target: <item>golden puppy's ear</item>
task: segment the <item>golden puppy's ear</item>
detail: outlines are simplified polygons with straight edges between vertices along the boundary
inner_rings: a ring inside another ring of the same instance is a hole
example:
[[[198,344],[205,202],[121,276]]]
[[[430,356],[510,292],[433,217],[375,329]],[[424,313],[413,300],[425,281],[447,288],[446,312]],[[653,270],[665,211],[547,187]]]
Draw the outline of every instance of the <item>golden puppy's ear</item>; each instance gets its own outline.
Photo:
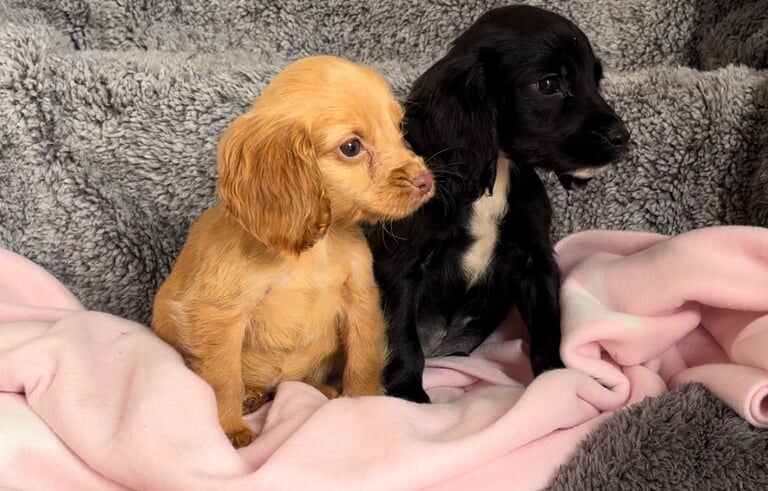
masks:
[[[225,208],[244,229],[268,247],[282,251],[298,253],[310,247],[324,235],[330,223],[330,203],[326,194],[310,137],[307,131],[297,123],[270,121],[255,114],[246,114],[237,119],[226,132],[220,141],[218,153],[219,178],[217,188]]]

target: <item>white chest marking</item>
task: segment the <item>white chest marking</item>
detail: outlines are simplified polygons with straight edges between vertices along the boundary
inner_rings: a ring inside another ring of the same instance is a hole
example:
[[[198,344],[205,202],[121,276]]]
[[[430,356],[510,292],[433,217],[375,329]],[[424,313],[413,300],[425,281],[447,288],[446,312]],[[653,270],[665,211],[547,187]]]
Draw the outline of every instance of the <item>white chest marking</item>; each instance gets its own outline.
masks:
[[[510,163],[508,159],[500,157],[497,164],[497,169],[492,196],[484,195],[474,202],[472,212],[468,226],[469,232],[474,241],[462,257],[461,262],[462,269],[468,282],[472,285],[482,278],[489,268],[498,238],[499,225],[507,210],[507,194],[509,186],[510,172]]]

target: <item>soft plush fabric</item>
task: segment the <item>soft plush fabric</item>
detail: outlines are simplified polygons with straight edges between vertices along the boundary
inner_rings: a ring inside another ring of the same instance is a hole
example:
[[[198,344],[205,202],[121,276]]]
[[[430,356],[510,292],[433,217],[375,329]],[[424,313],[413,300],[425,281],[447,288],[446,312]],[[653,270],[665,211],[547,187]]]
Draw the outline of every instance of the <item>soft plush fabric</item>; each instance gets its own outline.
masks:
[[[550,487],[554,491],[637,489],[695,490],[700,489],[764,489],[768,479],[765,432],[750,425],[699,384],[686,384],[679,389],[655,398],[650,398],[616,414],[588,436],[574,459],[562,468]],[[680,458],[693,455],[697,458]]]
[[[586,433],[618,408],[692,380],[702,383],[756,427],[768,427],[768,252],[768,229],[718,226],[670,238],[661,235],[624,232],[585,232],[567,238],[557,246],[565,279],[562,298],[564,335],[561,350],[566,369],[550,371],[531,381],[530,365],[519,336],[523,329],[514,317],[469,357],[429,359],[423,382],[434,403],[423,406],[391,397],[342,398],[329,401],[311,386],[296,382],[281,383],[274,400],[249,419],[261,436],[236,453],[218,424],[212,389],[185,367],[180,355],[140,324],[103,313],[88,311],[53,277],[19,255],[0,249],[0,404],[0,428],[7,432],[0,454],[0,485],[21,488],[111,489],[124,486],[135,489],[453,489],[539,489],[546,486]],[[735,476],[750,472],[753,455],[727,463]],[[619,291],[617,284],[632,285]]]
[[[768,296],[768,231],[762,228],[742,227],[711,227],[690,232],[671,238],[658,234],[617,231],[594,231],[575,234],[561,241],[556,248],[564,279],[561,295],[563,339],[560,350],[566,366],[581,368],[615,392],[624,387],[633,392],[632,379],[641,377],[672,386],[691,381],[701,382],[756,427],[768,428]]]
[[[613,393],[579,370],[559,370],[530,383],[530,368],[519,339],[506,340],[501,334],[470,358],[435,360],[425,375],[425,385],[438,403],[426,406],[386,397],[328,400],[315,389],[295,381],[280,385],[274,401],[250,420],[263,434],[252,444],[236,453],[218,425],[213,390],[186,368],[179,355],[143,326],[102,312],[84,311],[79,302],[54,278],[21,256],[0,249],[0,433],[0,486],[18,489],[226,489],[418,489],[429,485],[453,489],[470,476],[475,484],[490,488],[511,485],[518,490],[542,488],[590,428],[596,426],[601,410],[623,404],[628,393]],[[500,458],[505,472],[514,471],[515,477],[499,476]]]
[[[710,0],[702,3],[702,18],[698,29],[696,49],[699,66],[705,70],[737,63],[757,68],[768,68],[768,0],[743,0],[727,9],[729,0]]]
[[[381,68],[400,92],[446,48],[446,43],[485,9],[504,3],[491,0],[399,0],[392,2],[360,1],[172,0],[0,0],[0,215],[0,245],[23,254],[47,268],[91,308],[147,322],[152,295],[170,267],[191,220],[213,200],[214,152],[217,138],[231,119],[250,105],[271,75],[299,55],[326,52],[345,55]],[[540,0],[535,2],[573,18],[589,36],[609,71],[604,93],[626,120],[634,139],[632,154],[582,192],[566,194],[549,178],[555,209],[555,236],[588,228],[621,228],[673,234],[708,225],[749,223],[768,224],[768,152],[761,154],[760,140],[768,135],[768,76],[755,62],[762,54],[759,1],[701,0]],[[716,432],[694,426],[705,410],[715,419],[724,408],[699,392],[663,399],[669,405],[647,409],[682,413],[679,423],[724,444],[740,427],[726,417]],[[607,430],[594,435],[594,445],[641,445],[658,437],[638,413],[622,415],[623,424],[647,429],[634,434]],[[667,458],[637,469],[635,476],[673,475],[679,466],[696,460],[700,447],[682,445]],[[574,462],[585,465],[579,472],[597,472],[602,455],[584,448]],[[736,19],[754,28],[747,43],[734,35],[726,19]],[[634,456],[621,452],[611,456],[611,466],[636,463]],[[759,433],[754,435],[752,451],[761,450]],[[747,63],[749,67],[729,66],[730,62]]]

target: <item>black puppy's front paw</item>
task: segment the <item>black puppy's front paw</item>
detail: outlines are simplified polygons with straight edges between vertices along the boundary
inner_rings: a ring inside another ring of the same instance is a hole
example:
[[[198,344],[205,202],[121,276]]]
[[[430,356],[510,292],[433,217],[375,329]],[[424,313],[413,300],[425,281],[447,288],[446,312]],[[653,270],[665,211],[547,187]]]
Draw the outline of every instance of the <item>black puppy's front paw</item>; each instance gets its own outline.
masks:
[[[422,381],[422,377],[424,366],[422,357],[420,364],[416,358],[417,363],[407,363],[401,358],[393,357],[384,369],[383,378],[385,390],[386,394],[392,396],[418,403],[429,403],[430,399],[423,388]]]
[[[546,350],[548,351],[533,353],[531,355],[531,365],[534,376],[537,376],[546,371],[555,369],[564,368],[564,366],[558,350]]]
[[[403,384],[399,385],[388,386],[386,389],[387,395],[389,395],[417,403],[430,403],[430,398],[421,385],[411,384]]]
[[[413,402],[426,403],[430,402],[429,397],[421,384],[421,375],[417,376],[412,374],[406,375],[402,372],[398,373],[396,377],[392,372],[385,371],[384,381],[384,385],[387,395]]]

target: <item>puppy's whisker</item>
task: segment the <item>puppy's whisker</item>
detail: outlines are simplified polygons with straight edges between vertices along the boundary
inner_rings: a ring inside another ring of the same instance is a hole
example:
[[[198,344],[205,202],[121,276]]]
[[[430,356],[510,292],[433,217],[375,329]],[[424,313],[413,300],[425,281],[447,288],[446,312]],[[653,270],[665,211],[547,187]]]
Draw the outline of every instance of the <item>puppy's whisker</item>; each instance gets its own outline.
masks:
[[[446,167],[449,168],[453,168],[460,167],[466,163],[465,161],[454,161],[450,162],[440,163],[440,168]]]
[[[368,167],[368,173],[370,178],[369,181],[369,187],[373,187],[375,179],[375,169],[382,165],[382,160],[381,155],[385,152],[377,152],[372,158],[369,166]]]
[[[381,226],[379,228],[380,233],[380,237],[385,248],[389,249],[389,246],[387,242],[387,236],[391,237],[397,242],[400,240],[404,240],[404,237],[397,236],[392,230],[387,228],[387,222],[392,226],[392,220],[383,220],[380,222]]]
[[[427,164],[428,163],[433,159],[438,156],[448,151],[462,148],[465,146],[463,145],[457,145],[459,146],[455,146],[447,147],[435,153],[431,156],[424,160]]]
[[[437,182],[444,182],[448,181],[452,177],[461,180],[465,179],[466,177],[465,173],[452,170],[452,166],[448,166],[448,168],[443,168],[433,169],[433,173]]]
[[[387,235],[389,235],[385,228],[385,222],[383,221],[379,224],[382,226],[377,227],[379,237],[385,249],[389,251],[391,251],[389,244],[387,241]]]
[[[386,232],[393,238],[396,240],[405,240],[405,237],[400,236],[394,233],[394,230],[390,227],[393,227],[393,221],[391,220],[387,220],[383,222],[383,227]],[[386,226],[388,222],[390,226],[389,230]]]
[[[450,193],[445,192],[443,195],[447,197],[446,201],[452,210],[456,207],[456,201],[454,196]]]
[[[464,175],[458,172],[448,170],[444,169],[437,169],[432,172],[437,180],[439,177],[446,176],[453,176],[458,178],[461,179],[465,177]]]
[[[438,186],[435,193],[434,197],[443,204],[444,210],[444,215],[448,216],[450,210],[454,209],[456,206],[455,198],[446,190]]]

